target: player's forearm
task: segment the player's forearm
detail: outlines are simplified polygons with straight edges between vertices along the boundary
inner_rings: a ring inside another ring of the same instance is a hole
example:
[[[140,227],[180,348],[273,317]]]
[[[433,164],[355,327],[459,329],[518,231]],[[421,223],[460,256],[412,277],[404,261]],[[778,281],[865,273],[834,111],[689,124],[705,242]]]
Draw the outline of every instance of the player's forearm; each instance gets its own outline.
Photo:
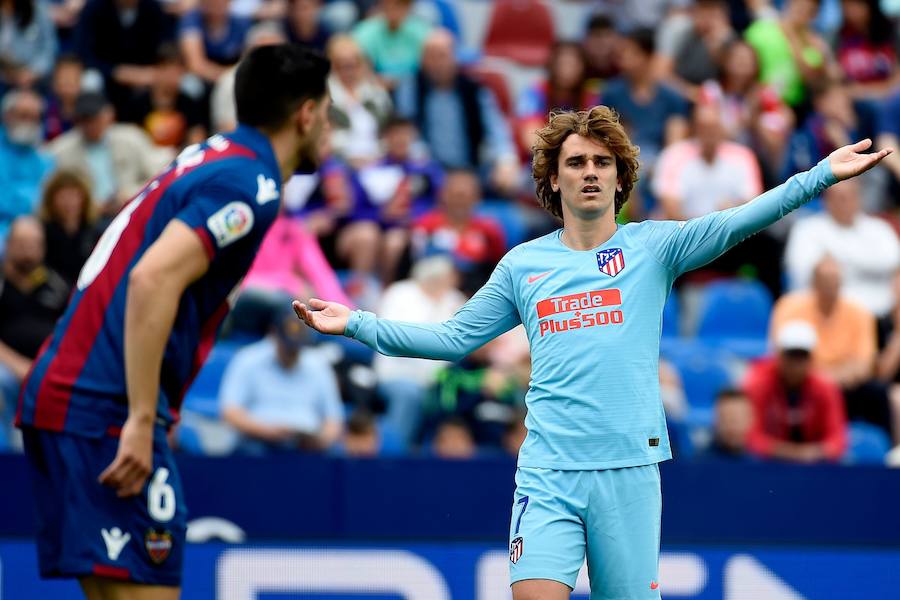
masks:
[[[160,373],[165,346],[170,335],[177,312],[181,290],[177,290],[166,284],[163,278],[135,270],[130,277],[127,297],[124,340],[126,380],[129,408],[129,418],[153,422],[157,408]]]
[[[763,194],[748,203],[725,212],[732,212],[733,216],[727,223],[728,228],[746,236],[758,232],[803,205],[825,189],[837,182],[826,157],[810,170],[796,174],[782,184]]]
[[[436,323],[414,323],[377,318],[374,314],[363,311],[356,311],[352,314],[344,334],[360,341],[383,355],[423,358],[456,362],[477,347],[468,342],[469,336],[464,334],[450,322]]]
[[[825,189],[837,181],[826,157],[812,169],[795,175],[779,186],[757,197],[748,203],[738,207],[713,213],[687,222],[681,240],[687,247],[683,258],[674,265],[678,272],[684,272],[706,264],[751,235],[757,233],[804,204]]]

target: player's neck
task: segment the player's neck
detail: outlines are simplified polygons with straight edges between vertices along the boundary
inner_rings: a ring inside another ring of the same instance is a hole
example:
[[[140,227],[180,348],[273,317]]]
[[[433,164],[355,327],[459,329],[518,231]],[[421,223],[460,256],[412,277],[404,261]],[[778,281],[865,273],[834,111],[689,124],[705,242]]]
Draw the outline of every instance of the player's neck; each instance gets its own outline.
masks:
[[[590,250],[607,242],[616,232],[617,226],[613,216],[605,214],[600,218],[593,220],[587,220],[570,217],[565,220],[561,240],[564,245],[573,250]]]
[[[284,130],[274,133],[265,133],[269,140],[278,163],[282,178],[282,182],[287,182],[298,168],[297,144],[292,132]]]

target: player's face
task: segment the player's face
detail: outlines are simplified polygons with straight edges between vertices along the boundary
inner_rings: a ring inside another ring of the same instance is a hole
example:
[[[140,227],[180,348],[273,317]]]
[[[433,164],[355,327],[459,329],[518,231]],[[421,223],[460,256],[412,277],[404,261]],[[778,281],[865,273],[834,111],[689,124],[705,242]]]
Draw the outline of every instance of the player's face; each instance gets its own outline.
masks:
[[[301,108],[301,115],[299,120],[301,140],[298,150],[296,163],[299,169],[305,171],[313,171],[319,166],[321,153],[320,148],[330,134],[330,127],[328,117],[328,112],[330,105],[330,99],[327,95],[315,102],[310,101]]]
[[[614,216],[615,195],[619,184],[615,157],[604,143],[572,133],[562,144],[559,158],[557,175],[551,175],[551,184],[554,190],[560,192],[563,218],[567,223],[573,218],[577,220],[594,220],[608,213]]]

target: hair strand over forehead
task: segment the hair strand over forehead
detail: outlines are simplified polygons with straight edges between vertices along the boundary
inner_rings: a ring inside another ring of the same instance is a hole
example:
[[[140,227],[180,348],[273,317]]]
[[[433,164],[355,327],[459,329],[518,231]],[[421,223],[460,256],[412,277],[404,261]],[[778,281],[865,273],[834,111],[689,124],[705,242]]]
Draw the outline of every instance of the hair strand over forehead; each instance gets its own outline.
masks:
[[[562,218],[560,193],[552,189],[550,176],[557,175],[562,144],[572,133],[604,144],[615,157],[618,177],[622,190],[615,193],[615,210],[616,216],[627,201],[638,178],[638,160],[639,148],[632,144],[615,111],[605,106],[596,106],[588,110],[576,111],[552,111],[547,125],[536,132],[537,140],[532,148],[533,154],[533,178],[536,182],[537,194],[540,205],[554,216]]]

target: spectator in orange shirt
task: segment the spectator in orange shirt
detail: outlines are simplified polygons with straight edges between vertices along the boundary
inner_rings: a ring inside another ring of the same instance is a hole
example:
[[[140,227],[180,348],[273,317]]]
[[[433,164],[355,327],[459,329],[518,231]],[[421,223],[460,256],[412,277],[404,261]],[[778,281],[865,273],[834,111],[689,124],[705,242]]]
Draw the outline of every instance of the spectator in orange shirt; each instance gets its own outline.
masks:
[[[747,441],[750,452],[762,457],[802,463],[839,460],[844,453],[846,446],[846,419],[840,388],[824,374],[813,367],[812,353],[816,347],[816,332],[812,325],[803,321],[789,321],[779,328],[775,343],[777,354],[753,364],[746,377],[744,386],[753,406],[754,420]]]
[[[780,298],[774,307],[770,328],[770,339],[775,340],[786,323],[799,319],[810,323],[816,331],[818,342],[812,356],[814,365],[835,380],[844,392],[847,414],[852,419],[859,418],[881,426],[890,434],[891,430],[887,387],[874,379],[874,368],[878,350],[876,319],[872,313],[841,294],[841,270],[838,262],[827,254],[815,267],[811,290],[791,293]]]

